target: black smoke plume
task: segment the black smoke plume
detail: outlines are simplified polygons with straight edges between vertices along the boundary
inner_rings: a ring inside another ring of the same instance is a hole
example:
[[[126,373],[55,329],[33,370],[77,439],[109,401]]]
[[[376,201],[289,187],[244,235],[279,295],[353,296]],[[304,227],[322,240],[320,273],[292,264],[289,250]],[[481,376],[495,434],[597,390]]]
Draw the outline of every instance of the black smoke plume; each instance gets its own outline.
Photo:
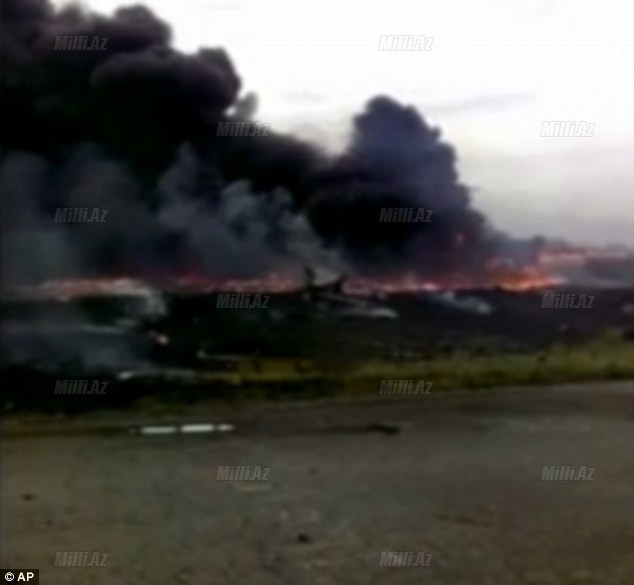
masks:
[[[189,55],[172,48],[170,28],[143,5],[120,9],[109,18],[74,7],[55,10],[47,0],[2,0],[0,40],[3,138],[0,178],[3,237],[3,282],[35,281],[55,277],[166,273],[192,270],[216,275],[256,275],[272,270],[301,270],[305,264],[330,264],[359,272],[409,270],[424,274],[479,271],[495,250],[497,240],[482,216],[470,207],[469,193],[456,174],[454,152],[415,110],[386,97],[374,97],[355,119],[350,143],[340,155],[327,155],[314,145],[278,133],[249,137],[216,136],[217,123],[246,118],[255,108],[254,96],[241,96],[241,79],[223,49],[204,49]],[[380,209],[390,207],[424,208],[433,211],[430,223],[379,223]],[[106,223],[54,223],[57,207],[98,208],[108,210]],[[56,36],[82,35],[107,39],[105,50],[55,50]]]

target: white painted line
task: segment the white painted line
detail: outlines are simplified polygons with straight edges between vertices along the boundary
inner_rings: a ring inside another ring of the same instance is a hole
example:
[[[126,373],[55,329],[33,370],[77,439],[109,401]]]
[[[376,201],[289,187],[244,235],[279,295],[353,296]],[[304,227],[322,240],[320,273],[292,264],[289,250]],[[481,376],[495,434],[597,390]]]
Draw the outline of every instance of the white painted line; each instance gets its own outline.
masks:
[[[231,424],[225,423],[221,423],[217,425],[217,430],[220,432],[227,432],[235,430],[235,426]]]
[[[168,425],[142,426],[136,429],[131,429],[132,434],[136,432],[142,435],[159,435],[182,434],[196,434],[220,432],[229,432],[235,430],[235,426],[228,423],[212,424],[214,423],[191,423],[179,425]]]
[[[185,424],[180,426],[181,432],[186,433],[203,433],[212,432],[216,431],[216,425],[210,423],[208,424]]]
[[[177,427],[173,426],[147,426],[145,427],[141,427],[140,433],[144,435],[158,435],[173,434],[177,433]]]

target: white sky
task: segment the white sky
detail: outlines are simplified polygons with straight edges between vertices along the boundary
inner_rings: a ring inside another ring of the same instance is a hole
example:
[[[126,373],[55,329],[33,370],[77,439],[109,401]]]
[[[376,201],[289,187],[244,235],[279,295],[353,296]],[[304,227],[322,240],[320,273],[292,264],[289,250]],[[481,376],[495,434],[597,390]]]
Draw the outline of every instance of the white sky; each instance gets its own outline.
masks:
[[[562,236],[581,242],[624,242],[634,246],[634,0],[145,0],[145,4],[172,25],[176,47],[191,52],[202,46],[227,48],[247,90],[256,91],[260,100],[256,118],[281,130],[293,130],[339,146],[346,135],[349,119],[373,95],[384,94],[417,107],[428,119],[442,128],[445,139],[456,147],[463,181],[476,188],[475,203],[500,227],[517,233]],[[540,138],[543,120],[582,120],[595,124],[594,137]],[[431,51],[393,52],[378,51],[379,36],[396,34],[432,36]],[[109,13],[126,0],[91,0],[83,3],[96,11]]]

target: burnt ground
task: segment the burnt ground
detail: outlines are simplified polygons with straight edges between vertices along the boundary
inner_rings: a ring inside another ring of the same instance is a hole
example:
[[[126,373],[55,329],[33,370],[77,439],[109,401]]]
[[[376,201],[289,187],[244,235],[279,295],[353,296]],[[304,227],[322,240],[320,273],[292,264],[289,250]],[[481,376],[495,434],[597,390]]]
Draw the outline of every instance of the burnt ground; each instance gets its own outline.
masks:
[[[600,334],[609,328],[634,328],[634,290],[624,289],[616,290],[573,289],[576,295],[586,294],[595,298],[591,309],[542,309],[542,292],[515,293],[499,290],[487,290],[458,293],[458,298],[476,298],[489,304],[492,309],[491,314],[480,314],[444,305],[422,295],[393,295],[381,300],[372,300],[371,304],[388,307],[396,311],[398,320],[351,317],[324,302],[308,302],[299,296],[281,295],[271,297],[268,310],[216,310],[216,295],[200,296],[176,296],[171,299],[170,312],[158,325],[177,343],[164,354],[181,349],[184,354],[193,354],[194,345],[202,343],[211,351],[231,353],[285,356],[301,356],[325,360],[369,359],[374,357],[409,358],[431,358],[460,350],[490,354],[539,350],[554,343],[576,343]]]
[[[629,340],[634,339],[634,291],[629,289],[597,290],[574,289],[575,294],[593,295],[592,307],[585,309],[542,309],[542,292],[514,293],[498,290],[474,291],[458,294],[458,300],[476,299],[492,308],[489,314],[481,314],[442,303],[426,295],[394,295],[383,299],[352,300],[364,306],[387,308],[395,312],[399,318],[373,318],[363,312],[351,317],[347,300],[334,295],[272,294],[265,309],[221,309],[216,306],[217,294],[163,294],[165,311],[159,314],[146,314],[128,300],[112,296],[71,301],[3,301],[2,347],[3,405],[5,412],[36,410],[47,412],[129,407],[146,397],[175,402],[186,402],[212,396],[227,400],[234,396],[235,388],[217,383],[179,384],[167,374],[155,376],[151,381],[120,380],[120,373],[151,368],[162,371],[185,370],[191,372],[240,371],[241,361],[248,360],[247,369],[257,370],[260,360],[283,359],[292,370],[323,373],[347,371],[349,364],[374,359],[393,361],[426,360],[457,354],[479,356],[546,352],[554,344],[574,346],[614,329]],[[78,397],[61,401],[53,393],[57,379],[97,379],[108,383],[108,397]],[[268,396],[317,396],[330,394],[334,385],[320,380],[267,387]]]
[[[634,582],[634,513],[633,502],[634,384],[622,383],[425,396],[301,404],[251,405],[237,411],[221,405],[193,411],[187,420],[233,422],[236,431],[220,436],[132,436],[126,433],[126,417],[87,420],[84,434],[72,434],[64,421],[43,435],[16,433],[16,425],[4,427],[11,435],[2,439],[2,566],[40,568],[41,582],[62,585],[212,583],[311,584],[422,584],[625,585]],[[108,556],[104,567],[54,567],[56,551],[94,551]],[[594,468],[591,480],[541,481],[543,465],[570,465]],[[379,567],[382,550],[431,554],[429,567]],[[268,468],[267,480],[218,481],[217,466],[256,465]]]

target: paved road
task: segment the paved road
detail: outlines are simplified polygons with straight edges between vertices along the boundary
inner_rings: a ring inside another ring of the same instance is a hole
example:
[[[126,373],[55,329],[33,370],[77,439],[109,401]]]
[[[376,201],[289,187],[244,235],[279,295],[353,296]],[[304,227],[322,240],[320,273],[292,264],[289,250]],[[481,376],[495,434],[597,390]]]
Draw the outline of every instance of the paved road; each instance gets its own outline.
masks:
[[[15,437],[3,439],[2,516],[3,566],[41,568],[41,584],[69,585],[268,584],[310,585],[385,584],[634,584],[634,383],[464,394],[397,397],[355,403],[345,402],[199,412],[197,420],[233,419],[237,431],[220,437],[188,436],[153,437],[91,434]],[[96,551],[107,556],[104,567],[54,567],[56,551]],[[594,469],[591,481],[540,481],[543,465],[572,465]],[[248,465],[267,480],[217,481],[217,466]],[[382,551],[411,552],[427,566],[379,566]]]

